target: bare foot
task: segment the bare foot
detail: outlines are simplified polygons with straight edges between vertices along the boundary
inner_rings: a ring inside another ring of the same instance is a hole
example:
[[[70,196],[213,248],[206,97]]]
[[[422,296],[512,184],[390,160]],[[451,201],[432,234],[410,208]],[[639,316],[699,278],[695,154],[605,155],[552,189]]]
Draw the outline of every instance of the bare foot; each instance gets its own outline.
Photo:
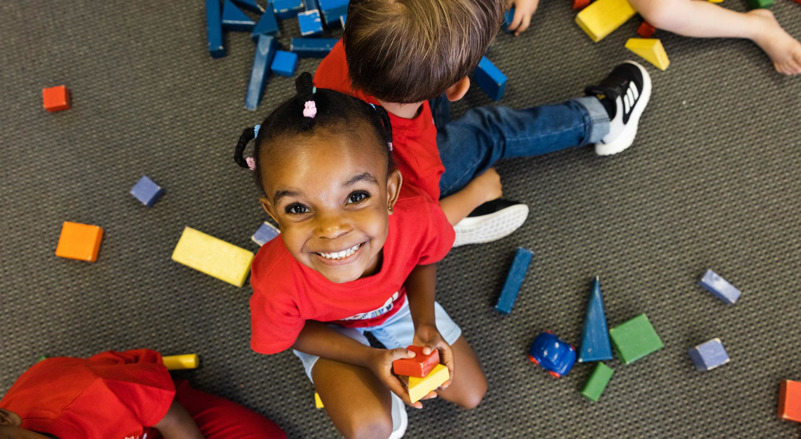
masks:
[[[801,73],[801,43],[786,32],[779,24],[772,12],[766,9],[755,9],[748,12],[751,16],[758,17],[761,23],[759,31],[753,40],[772,60],[777,71],[787,75],[793,75]]]

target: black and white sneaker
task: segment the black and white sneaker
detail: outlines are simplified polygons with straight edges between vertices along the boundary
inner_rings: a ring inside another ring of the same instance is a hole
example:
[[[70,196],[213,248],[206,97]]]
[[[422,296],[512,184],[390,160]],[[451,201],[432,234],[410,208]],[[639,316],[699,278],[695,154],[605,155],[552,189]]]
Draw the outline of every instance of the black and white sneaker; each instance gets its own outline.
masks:
[[[519,228],[524,223],[529,211],[528,206],[522,203],[501,199],[496,199],[480,205],[465,218],[454,226],[456,236],[453,247],[471,244],[491,242],[507,236]]]
[[[628,148],[633,142],[636,135],[638,122],[642,113],[648,102],[651,94],[651,79],[646,70],[638,63],[631,61],[627,61],[617,66],[599,85],[587,87],[584,92],[588,95],[594,95],[603,101],[607,100],[605,107],[610,110],[610,131],[602,140],[594,145],[596,154],[604,156],[618,153]],[[614,107],[609,103],[614,101]]]

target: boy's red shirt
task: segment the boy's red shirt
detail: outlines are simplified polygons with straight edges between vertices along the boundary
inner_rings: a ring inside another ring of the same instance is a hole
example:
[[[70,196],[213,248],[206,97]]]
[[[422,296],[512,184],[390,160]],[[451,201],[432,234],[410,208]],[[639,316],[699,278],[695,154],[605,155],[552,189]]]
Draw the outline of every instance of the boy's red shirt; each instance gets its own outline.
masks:
[[[414,119],[406,119],[390,114],[393,137],[393,156],[403,177],[404,183],[413,185],[425,191],[433,200],[438,201],[440,197],[439,181],[444,169],[436,143],[436,129],[428,102],[422,104],[421,112]],[[341,39],[322,61],[315,74],[314,80],[316,87],[330,89],[356,97],[371,104],[380,105],[375,98],[352,88],[347,66],[344,47]]]

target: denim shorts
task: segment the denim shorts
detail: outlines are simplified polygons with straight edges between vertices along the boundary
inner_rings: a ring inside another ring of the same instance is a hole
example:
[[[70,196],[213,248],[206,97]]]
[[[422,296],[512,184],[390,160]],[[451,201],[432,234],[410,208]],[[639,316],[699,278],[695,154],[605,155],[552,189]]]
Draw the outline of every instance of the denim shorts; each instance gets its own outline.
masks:
[[[364,333],[369,332],[388,349],[401,347],[405,348],[413,343],[414,328],[407,297],[400,310],[380,325],[371,327],[355,328],[348,328],[333,324],[328,325],[340,333],[360,342],[364,345],[370,344]],[[435,301],[435,315],[437,328],[446,342],[451,345],[456,342],[461,335],[461,330],[440,305]],[[292,351],[302,361],[306,374],[313,383],[312,369],[319,357],[294,350]]]

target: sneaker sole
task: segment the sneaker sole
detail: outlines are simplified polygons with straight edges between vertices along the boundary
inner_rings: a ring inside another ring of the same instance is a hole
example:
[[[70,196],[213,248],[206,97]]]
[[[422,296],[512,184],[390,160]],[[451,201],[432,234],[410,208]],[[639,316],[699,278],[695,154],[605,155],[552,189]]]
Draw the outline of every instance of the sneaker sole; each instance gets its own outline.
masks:
[[[485,243],[500,239],[509,235],[522,226],[526,219],[529,212],[528,206],[524,204],[515,205],[491,214],[475,218],[466,218],[455,225],[456,238],[453,247],[471,244]]]
[[[393,423],[393,430],[388,439],[399,439],[403,437],[408,425],[408,416],[405,409],[405,404],[398,396],[393,393],[391,396],[392,398],[392,407],[391,411]]]
[[[633,61],[625,61],[636,66],[641,72],[643,76],[643,89],[639,100],[644,104],[634,110],[627,126],[614,142],[606,144],[598,143],[595,146],[595,151],[597,155],[602,156],[613,155],[623,151],[632,145],[636,136],[639,119],[647,104],[650,98],[652,86],[651,80],[649,75],[643,66]]]

